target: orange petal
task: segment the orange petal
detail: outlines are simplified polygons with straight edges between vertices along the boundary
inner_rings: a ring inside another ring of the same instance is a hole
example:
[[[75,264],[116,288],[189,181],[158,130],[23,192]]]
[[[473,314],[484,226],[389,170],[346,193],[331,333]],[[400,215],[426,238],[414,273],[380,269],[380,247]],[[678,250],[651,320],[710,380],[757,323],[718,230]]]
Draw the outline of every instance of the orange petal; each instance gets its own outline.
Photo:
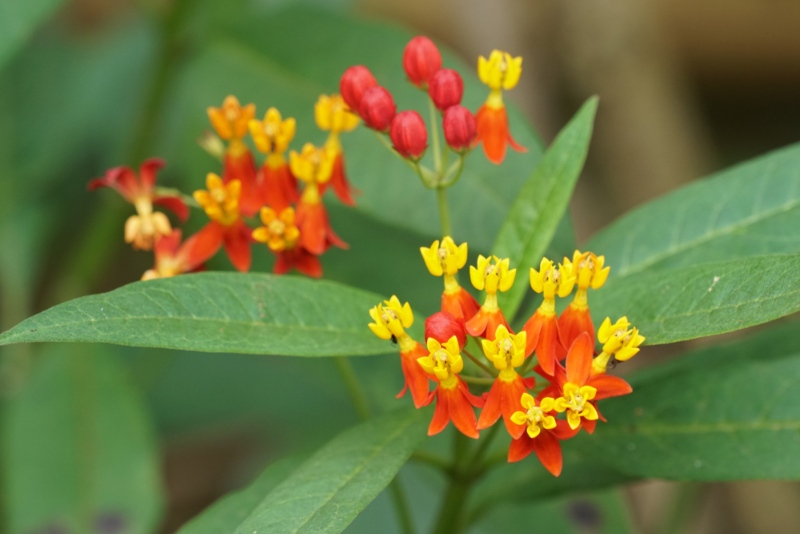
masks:
[[[557,477],[561,474],[563,462],[561,447],[559,440],[549,431],[543,430],[537,437],[533,439],[533,449],[543,466],[552,474]]]
[[[517,462],[527,457],[534,449],[533,445],[535,440],[527,435],[527,433],[524,433],[520,438],[512,440],[508,453],[508,462]]]
[[[625,395],[632,392],[632,387],[624,379],[611,375],[602,374],[589,378],[586,384],[598,389],[594,400],[601,400],[607,398]]]
[[[594,348],[594,344],[588,333],[583,332],[575,339],[570,348],[566,359],[567,380],[572,383],[581,386],[585,384],[589,377],[593,356]]]
[[[595,336],[595,332],[592,320],[588,308],[578,309],[571,304],[562,313],[558,320],[558,325],[563,347],[570,347],[575,339],[583,332],[587,332],[592,340]]]
[[[251,230],[241,220],[226,228],[224,236],[224,244],[225,250],[231,262],[238,271],[245,272],[249,270],[251,262]]]
[[[181,221],[185,222],[189,216],[189,208],[181,198],[177,196],[155,196],[152,201],[153,205],[158,205],[168,209],[177,215]]]
[[[182,248],[186,256],[186,266],[189,271],[195,270],[199,266],[215,255],[223,244],[224,229],[217,221],[211,221],[195,234],[186,240]]]
[[[503,381],[499,379],[495,379],[490,390],[485,398],[485,403],[477,423],[477,429],[484,429],[492,426],[499,419],[502,414],[502,387]]]
[[[451,390],[447,390],[447,394],[450,398],[448,402],[449,406],[450,416],[456,428],[467,436],[476,439],[480,438],[476,426],[477,422],[471,399],[462,392],[461,388],[455,388]]]
[[[449,398],[441,387],[438,387],[436,391],[436,405],[433,417],[428,429],[428,435],[431,436],[438,434],[447,426],[450,421],[449,404]]]
[[[429,389],[429,378],[417,361],[418,358],[427,356],[428,352],[425,347],[418,343],[412,351],[400,352],[402,372],[405,378],[405,384],[410,390],[413,401],[416,408],[424,406],[428,397]]]
[[[239,180],[241,184],[241,192],[239,202],[239,206],[241,213],[248,217],[256,215],[259,211],[262,205],[262,201],[260,192],[257,186],[257,173],[255,163],[252,155],[248,149],[240,153],[232,154],[230,152],[226,153],[224,160],[223,177],[223,182],[226,184],[233,180]]]
[[[483,336],[489,321],[489,313],[481,308],[472,318],[465,323],[465,329],[471,336],[476,337]]]
[[[346,174],[343,152],[338,152],[334,161],[332,174],[330,183],[337,197],[346,205],[351,206],[355,206],[355,201],[352,194],[357,192],[349,183]]]

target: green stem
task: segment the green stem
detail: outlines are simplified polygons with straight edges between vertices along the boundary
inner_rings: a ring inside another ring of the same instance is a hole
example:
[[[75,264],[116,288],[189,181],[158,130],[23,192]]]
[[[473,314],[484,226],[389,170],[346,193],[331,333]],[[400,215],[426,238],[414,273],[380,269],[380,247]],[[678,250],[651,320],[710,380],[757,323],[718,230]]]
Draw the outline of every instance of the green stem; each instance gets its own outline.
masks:
[[[442,158],[439,135],[438,122],[438,116],[437,111],[432,99],[429,96],[428,101],[429,105],[430,123],[432,146],[435,172],[438,178],[441,179],[442,173]]]
[[[460,377],[464,382],[479,385],[490,385],[494,383],[495,379],[486,377],[475,377],[467,375],[461,374],[460,373]]]
[[[424,451],[415,451],[412,455],[410,459],[415,462],[426,463],[448,474],[450,474],[452,467],[444,458],[442,458],[435,454]]]
[[[353,405],[360,419],[365,420],[371,418],[371,411],[367,397],[361,385],[349,360],[344,357],[335,357],[334,361]],[[390,485],[390,492],[403,534],[414,534],[415,530],[408,502],[399,480],[396,476]]]
[[[371,412],[367,398],[361,386],[349,360],[344,357],[335,357],[334,361],[349,396],[359,418],[363,420],[368,420],[371,416]]]
[[[491,370],[488,366],[477,357],[472,354],[467,350],[463,350],[463,352],[468,358],[489,375],[492,377],[496,377],[496,373]]]
[[[446,189],[439,187],[436,189],[442,234],[444,236],[452,236],[452,230],[448,204],[446,196]]]
[[[464,463],[467,457],[468,447],[468,438],[456,430],[454,435],[453,448],[454,461],[450,480],[433,530],[434,534],[459,534],[466,524],[463,522],[465,505],[474,481],[469,474],[469,466]]]

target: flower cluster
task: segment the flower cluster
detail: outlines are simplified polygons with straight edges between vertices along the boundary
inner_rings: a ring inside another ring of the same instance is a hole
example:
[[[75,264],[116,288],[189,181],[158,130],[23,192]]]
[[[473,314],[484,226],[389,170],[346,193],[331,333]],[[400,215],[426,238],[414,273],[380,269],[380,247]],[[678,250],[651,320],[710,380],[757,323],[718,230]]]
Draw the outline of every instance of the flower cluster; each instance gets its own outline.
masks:
[[[314,108],[317,126],[328,133],[327,142],[320,148],[307,142],[299,152],[288,148],[295,135],[296,123],[294,118],[283,118],[277,108],[268,108],[262,120],[257,120],[255,104],[241,105],[235,96],[228,96],[220,108],[208,107],[207,114],[216,133],[207,132],[200,142],[204,149],[221,160],[220,174],[208,172],[204,188],[194,192],[191,199],[179,193],[156,188],[156,173],[164,165],[161,160],[149,159],[141,167],[138,175],[127,166],[108,170],[104,177],[90,181],[89,188],[112,187],[137,209],[125,224],[125,240],[138,249],[155,251],[155,266],[144,274],[143,279],[168,277],[201,269],[204,263],[222,248],[237,271],[247,272],[251,265],[251,245],[262,242],[276,257],[274,270],[278,275],[295,269],[309,276],[320,277],[323,272],[319,258],[331,245],[348,248],[332,229],[322,199],[329,185],[344,204],[354,206],[353,190],[347,180],[340,134],[358,127],[359,118],[349,110],[342,96],[333,94],[320,96]],[[184,222],[189,216],[189,203],[202,209],[209,220],[198,232],[181,243],[181,231],[173,228],[165,214],[154,210],[154,206],[162,206],[172,211]],[[257,152],[263,153],[263,162],[257,167],[253,153],[244,139],[249,135]]]
[[[495,49],[487,59],[481,56],[478,61],[478,76],[490,89],[488,97],[475,115],[461,104],[464,88],[463,78],[456,70],[444,68],[441,53],[428,37],[416,36],[408,43],[403,53],[402,64],[409,82],[428,94],[432,110],[437,110],[431,114],[431,127],[435,145],[439,141],[435,122],[441,121],[446,148],[458,154],[460,159],[449,169],[443,169],[440,162],[447,157],[435,153],[436,168],[432,171],[419,164],[428,147],[429,136],[425,121],[417,111],[411,110],[398,111],[391,92],[379,84],[368,68],[362,65],[352,66],[345,71],[341,79],[340,91],[349,108],[361,117],[366,126],[385,136],[396,153],[410,162],[428,187],[446,187],[453,184],[460,173],[464,157],[477,143],[482,143],[487,159],[496,164],[502,163],[508,145],[519,151],[525,151],[510,135],[506,110],[501,92],[514,88],[520,79],[522,58]]]
[[[400,397],[409,389],[416,408],[426,406],[436,399],[436,407],[428,432],[430,436],[440,432],[451,422],[466,436],[478,439],[480,430],[491,427],[501,419],[512,439],[508,454],[509,462],[519,461],[534,451],[542,464],[557,477],[562,469],[561,442],[576,435],[582,429],[593,434],[598,419],[603,420],[596,403],[600,400],[631,393],[631,386],[620,378],[607,374],[610,364],[633,358],[645,338],[623,317],[613,323],[607,317],[596,333],[602,348],[595,352],[595,331],[589,309],[587,291],[603,287],[609,272],[602,256],[578,251],[558,265],[545,258],[537,269],[530,268],[530,288],[543,295],[543,302],[517,333],[512,330],[498,302],[497,294],[511,289],[517,275],[507,259],[479,256],[476,265],[469,268],[470,280],[474,288],[486,294],[482,305],[457,281],[457,274],[467,263],[467,244],[456,245],[452,238],[446,237],[420,250],[430,274],[444,278],[441,309],[425,320],[425,345],[414,340],[406,331],[414,322],[411,306],[394,296],[370,310],[370,328],[380,339],[395,340],[399,346],[405,385]],[[574,290],[576,295],[563,312],[557,316],[555,298],[567,298]],[[475,396],[469,389],[468,382],[489,385],[489,390]],[[468,342],[471,337],[482,351],[485,360],[472,354]],[[531,372],[538,374],[544,381],[540,388]],[[429,390],[431,380],[437,385],[433,391]],[[465,370],[480,376],[466,375]],[[482,409],[477,417],[474,408]]]

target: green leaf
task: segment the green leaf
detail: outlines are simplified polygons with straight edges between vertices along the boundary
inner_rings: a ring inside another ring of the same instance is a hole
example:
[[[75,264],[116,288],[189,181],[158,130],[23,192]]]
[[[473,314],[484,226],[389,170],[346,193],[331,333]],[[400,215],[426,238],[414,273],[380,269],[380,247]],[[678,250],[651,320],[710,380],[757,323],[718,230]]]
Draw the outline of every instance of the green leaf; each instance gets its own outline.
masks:
[[[505,503],[496,508],[477,525],[481,532],[492,533],[500,532],[504,534],[531,533],[532,518],[535,518],[536,532],[545,532],[549,534],[584,534],[588,532],[612,534],[633,532],[624,497],[620,490],[610,490],[575,497],[551,499],[538,503]]]
[[[606,256],[606,264],[611,266],[611,277],[624,277],[644,271],[663,270],[700,263],[760,255],[799,252],[800,248],[800,233],[786,230],[800,227],[800,144],[795,144],[716,174],[646,204],[624,216],[593,238],[586,248]]]
[[[159,455],[140,400],[127,381],[116,359],[98,352],[97,348],[73,346],[67,351],[64,346],[53,346],[41,360],[24,389],[8,403],[2,436],[4,485],[8,530],[11,534],[37,532],[94,532],[97,525],[121,525],[127,533],[150,533],[156,528],[161,509],[161,492],[159,480]]]
[[[583,167],[588,151],[598,99],[594,97],[586,102],[574,117],[558,135],[518,194],[497,236],[492,253],[502,258],[510,258],[512,267],[518,268],[518,278],[511,290],[500,294],[498,298],[506,316],[513,317],[520,305],[528,287],[528,267],[537,267],[567,208],[576,182]]]
[[[326,137],[314,124],[313,107],[319,95],[338,92],[340,75],[351,65],[364,64],[370,68],[379,82],[391,91],[400,109],[417,109],[428,120],[426,95],[407,82],[402,66],[402,50],[412,34],[397,27],[306,7],[296,7],[240,18],[240,27],[213,41],[187,66],[168,106],[171,112],[161,129],[162,153],[170,154],[170,165],[187,178],[185,189],[201,187],[203,175],[219,166],[198,148],[195,141],[209,127],[205,109],[210,105],[218,105],[227,94],[235,94],[242,102],[255,102],[260,118],[269,106],[276,106],[284,115],[297,117],[297,134],[292,148],[298,149],[307,141],[321,143]],[[342,136],[349,178],[362,193],[355,208],[371,221],[378,221],[425,237],[417,246],[427,245],[441,235],[435,197],[406,166],[380,144],[373,132],[363,127]],[[510,151],[501,167],[488,162],[479,148],[470,156],[459,184],[448,192],[456,238],[468,237],[474,251],[487,251],[517,193],[541,155],[540,143],[515,107],[509,109],[511,132],[529,151],[523,154]],[[459,68],[465,83],[464,105],[475,111],[489,92],[476,78],[474,64],[466,66],[447,50],[443,51],[445,66]],[[342,234],[343,240],[355,242],[354,234]],[[336,230],[338,221],[331,221]]]
[[[646,344],[663,344],[733,331],[776,319],[800,310],[800,255],[773,255],[750,257],[736,260],[685,267],[664,272],[642,273],[614,279],[589,298],[596,324],[607,316],[615,320],[625,314],[647,339]]]
[[[182,534],[229,534],[234,526],[243,522],[266,495],[283,482],[296,470],[303,460],[301,456],[294,455],[277,461],[269,466],[257,479],[244,489],[232,493],[220,499],[210,507],[194,518],[178,531]]]
[[[405,410],[378,417],[342,433],[317,452],[281,483],[263,496],[259,502],[254,502],[255,490],[251,488],[228,499],[226,505],[230,509],[237,507],[248,512],[243,520],[240,513],[229,516],[231,520],[222,531],[218,522],[207,524],[202,516],[191,523],[192,533],[233,532],[237,534],[250,534],[254,532],[285,533],[339,533],[388,485],[413,451],[425,437],[425,412],[414,410]],[[314,424],[313,417],[309,416],[307,424]]]
[[[738,343],[689,356],[659,372],[634,383],[634,392],[628,396],[604,401],[600,407],[609,424],[599,425],[593,440],[598,453],[621,472],[633,476],[657,477],[682,480],[800,479],[800,456],[786,453],[800,448],[800,403],[795,392],[800,371],[800,343],[794,323],[789,333],[794,341],[778,342],[772,331],[741,348]]]
[[[0,345],[27,342],[63,341],[100,342],[128,345],[214,352],[233,352],[297,356],[348,356],[382,354],[393,351],[390,343],[379,340],[367,327],[369,309],[382,300],[379,296],[331,282],[288,276],[230,273],[200,273],[164,279],[133,283],[108,293],[79,298],[54,307],[26,320],[0,336]]]
[[[26,41],[38,25],[45,21],[59,6],[64,0],[4,0],[0,5],[0,69]]]

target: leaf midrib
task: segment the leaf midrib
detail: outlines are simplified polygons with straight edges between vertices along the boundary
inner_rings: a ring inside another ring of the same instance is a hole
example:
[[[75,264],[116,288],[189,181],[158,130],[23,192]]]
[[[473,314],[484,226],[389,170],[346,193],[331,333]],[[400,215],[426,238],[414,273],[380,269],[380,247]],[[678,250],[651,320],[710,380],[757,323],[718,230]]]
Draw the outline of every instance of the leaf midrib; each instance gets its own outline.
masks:
[[[627,264],[630,266],[618,270],[615,278],[622,278],[642,271],[668,258],[684,252],[689,249],[694,248],[706,242],[731,234],[740,229],[761,222],[765,220],[796,208],[800,205],[800,198],[796,199],[774,209],[753,214],[748,217],[728,226],[720,227],[702,236],[689,241],[685,241],[658,254],[653,255],[646,261],[640,262],[636,264]]]
[[[374,451],[350,472],[347,478],[332,491],[328,493],[320,506],[305,518],[303,522],[294,529],[291,533],[296,534],[325,508],[342,488],[348,485],[354,479],[378,456],[400,435],[414,422],[414,418],[409,418],[405,422],[397,427],[395,431],[391,433],[385,441],[374,447]],[[249,515],[237,528],[237,529],[248,522],[257,512],[257,510]],[[291,501],[282,501],[274,503],[274,506],[281,505]],[[291,477],[280,485],[291,483],[293,477]],[[277,490],[280,486],[272,490],[273,492]]]

